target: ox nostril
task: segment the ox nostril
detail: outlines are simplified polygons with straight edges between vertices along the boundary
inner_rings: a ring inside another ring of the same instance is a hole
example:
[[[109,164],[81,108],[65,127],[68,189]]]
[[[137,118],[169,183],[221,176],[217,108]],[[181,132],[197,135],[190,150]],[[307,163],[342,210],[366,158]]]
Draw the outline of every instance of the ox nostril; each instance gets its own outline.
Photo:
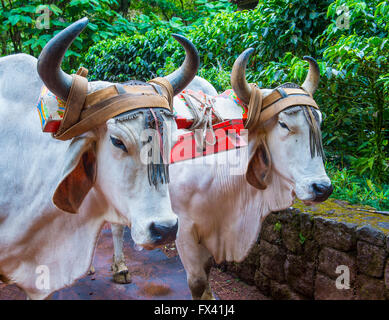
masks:
[[[315,194],[315,201],[324,201],[332,194],[333,190],[332,184],[319,184],[313,183],[312,186],[312,188]]]
[[[325,193],[326,187],[326,186],[322,184],[318,184],[314,183],[313,182],[312,187],[316,195],[321,195]]]
[[[158,244],[162,244],[170,242],[175,240],[178,229],[178,222],[177,220],[176,224],[169,226],[164,225],[155,223],[151,223],[149,230],[150,230],[151,237],[154,243]]]

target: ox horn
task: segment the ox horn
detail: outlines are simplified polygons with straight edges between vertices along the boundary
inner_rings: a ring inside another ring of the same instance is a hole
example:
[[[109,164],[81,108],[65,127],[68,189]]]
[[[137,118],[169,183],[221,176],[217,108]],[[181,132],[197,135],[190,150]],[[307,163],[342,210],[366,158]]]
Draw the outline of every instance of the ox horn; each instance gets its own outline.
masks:
[[[303,59],[309,62],[309,70],[306,78],[303,84],[302,83],[302,88],[308,92],[313,96],[318,86],[319,81],[320,77],[320,72],[319,67],[316,61],[316,60],[309,56],[304,56]]]
[[[179,93],[193,80],[196,74],[199,67],[200,61],[199,56],[197,50],[193,44],[186,38],[182,36],[177,34],[171,35],[184,47],[186,54],[185,60],[184,61],[180,68],[165,77],[170,83],[172,86],[174,91],[174,95]]]
[[[85,17],[75,22],[60,32],[48,42],[42,51],[38,59],[37,70],[40,77],[49,90],[61,99],[66,101],[72,84],[72,77],[66,73],[61,68],[61,64],[64,56],[67,50],[72,43],[88,24],[88,18]]]
[[[249,103],[251,94],[251,88],[246,79],[245,73],[247,65],[250,55],[254,52],[254,48],[248,48],[242,53],[240,55],[236,60],[232,68],[231,77],[231,84],[232,88],[240,100],[247,104]]]

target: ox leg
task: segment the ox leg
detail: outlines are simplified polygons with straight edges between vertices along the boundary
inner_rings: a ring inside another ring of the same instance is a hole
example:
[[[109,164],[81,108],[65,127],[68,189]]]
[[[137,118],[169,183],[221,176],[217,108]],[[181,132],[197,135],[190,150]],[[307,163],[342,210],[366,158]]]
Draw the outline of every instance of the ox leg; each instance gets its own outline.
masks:
[[[88,273],[88,275],[92,275],[95,274],[96,271],[95,270],[94,266],[92,265],[89,270]]]
[[[187,279],[193,300],[215,300],[209,284],[209,275],[212,265],[212,257],[208,250],[202,245],[197,243],[195,239],[190,237],[190,233],[178,232],[184,235],[185,239],[183,239],[179,236],[176,242],[177,249],[187,274]]]
[[[111,224],[111,228],[113,237],[114,250],[113,261],[111,268],[113,272],[113,278],[114,282],[122,284],[126,284],[131,282],[131,277],[128,269],[125,263],[125,260],[123,252],[124,232],[125,226],[116,224]]]
[[[202,295],[201,298],[201,300],[216,300],[212,292],[211,287],[209,283],[209,277],[210,271],[212,267],[213,263],[213,261],[212,257],[209,257],[208,261],[206,262],[204,266],[204,270],[206,274],[207,278],[207,284],[205,290]]]

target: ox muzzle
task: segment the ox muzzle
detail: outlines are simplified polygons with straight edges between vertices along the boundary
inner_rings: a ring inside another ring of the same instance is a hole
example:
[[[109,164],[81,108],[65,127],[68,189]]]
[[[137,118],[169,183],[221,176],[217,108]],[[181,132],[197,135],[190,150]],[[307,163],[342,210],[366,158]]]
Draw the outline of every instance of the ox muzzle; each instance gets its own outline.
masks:
[[[176,238],[177,233],[178,229],[178,220],[176,220],[176,223],[172,225],[162,224],[152,222],[150,225],[149,229],[153,245],[158,246],[166,244],[171,242],[175,240]]]
[[[333,187],[331,183],[313,183],[311,186],[312,189],[315,196],[313,200],[315,202],[322,202],[328,199],[328,197],[332,194],[333,190]]]

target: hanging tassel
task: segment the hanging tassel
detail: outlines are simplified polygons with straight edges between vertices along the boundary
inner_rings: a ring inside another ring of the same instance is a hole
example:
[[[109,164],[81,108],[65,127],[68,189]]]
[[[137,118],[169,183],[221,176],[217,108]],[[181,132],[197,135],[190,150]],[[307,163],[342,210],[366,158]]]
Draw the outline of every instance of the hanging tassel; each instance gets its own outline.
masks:
[[[309,133],[310,147],[311,157],[313,158],[315,155],[320,156],[325,160],[325,156],[322,143],[322,137],[320,128],[318,125],[319,122],[317,118],[313,113],[311,109],[311,107],[305,106],[303,106],[303,109],[304,115],[309,125]]]
[[[164,120],[159,110],[155,111],[151,109],[146,112],[145,117],[145,129],[152,129],[156,130],[159,140],[160,141],[152,141],[153,137],[149,136],[147,143],[152,143],[152,147],[149,151],[148,155],[151,159],[147,165],[148,178],[150,185],[153,185],[157,188],[158,183],[169,183],[169,170],[168,166],[167,159],[164,159],[164,151],[165,147],[164,138]],[[154,148],[157,147],[158,149],[158,158],[155,158]]]

